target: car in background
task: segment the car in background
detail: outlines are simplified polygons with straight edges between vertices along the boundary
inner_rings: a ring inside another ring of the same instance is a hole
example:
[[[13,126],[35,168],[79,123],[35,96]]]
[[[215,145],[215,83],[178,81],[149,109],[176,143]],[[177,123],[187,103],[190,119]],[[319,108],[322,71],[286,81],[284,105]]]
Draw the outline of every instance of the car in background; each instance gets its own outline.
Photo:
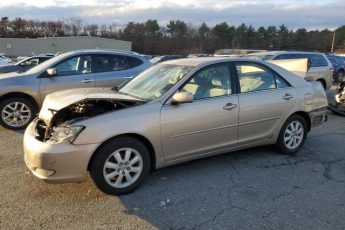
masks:
[[[24,72],[45,61],[53,57],[49,56],[33,56],[20,61],[14,64],[4,65],[0,66],[0,74],[4,73],[17,72]]]
[[[301,149],[307,137],[307,133],[314,127],[323,124],[327,119],[327,99],[326,94],[320,82],[309,82],[282,68],[271,63],[247,59],[213,58],[191,58],[175,60],[161,63],[145,71],[121,87],[112,90],[104,88],[66,90],[47,95],[38,117],[27,128],[24,135],[24,157],[26,165],[35,176],[47,182],[84,182],[89,171],[93,181],[100,190],[110,195],[121,195],[131,193],[140,185],[151,170],[210,156],[262,145],[274,145],[279,153],[292,155]]]
[[[3,54],[0,54],[0,66],[4,65],[8,65],[8,64],[12,63],[12,60],[8,58]]]
[[[213,55],[202,53],[198,53],[196,54],[190,54],[186,57],[189,58],[204,57],[208,57],[213,56]]]
[[[66,89],[90,87],[114,87],[127,81],[152,65],[146,58],[134,53],[125,51],[101,50],[96,50],[81,50],[64,53],[50,59],[34,67],[23,73],[9,73],[0,75],[0,125],[9,129],[21,129],[26,127],[35,116],[47,94]]]
[[[183,56],[181,55],[162,55],[164,56],[160,56],[152,58],[150,61],[152,64],[157,64],[161,62],[166,61],[177,59],[183,58]]]
[[[334,69],[333,73],[333,77],[335,82],[342,82],[343,78],[344,80],[345,72],[345,62],[342,56],[335,55],[331,54],[327,54],[327,57],[331,63]]]
[[[249,58],[263,60],[263,61],[268,60],[274,60],[297,59],[302,59],[307,58],[309,61],[309,69],[306,74],[305,79],[309,81],[320,81],[325,89],[330,89],[332,85],[333,79],[333,67],[332,65],[325,55],[326,54],[315,52],[291,51],[268,51],[266,52],[260,52],[249,54],[245,57]]]

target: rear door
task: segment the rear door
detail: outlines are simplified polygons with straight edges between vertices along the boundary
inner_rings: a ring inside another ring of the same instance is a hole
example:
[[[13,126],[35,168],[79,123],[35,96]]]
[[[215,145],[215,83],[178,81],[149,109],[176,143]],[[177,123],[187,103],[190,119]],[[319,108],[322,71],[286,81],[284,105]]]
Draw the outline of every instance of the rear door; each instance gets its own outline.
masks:
[[[56,69],[56,76],[48,76],[45,71],[40,77],[41,81],[40,86],[41,100],[43,101],[46,95],[50,93],[67,89],[80,88],[86,88],[95,86],[95,77],[92,71],[91,66],[91,55],[79,55],[72,57],[68,58],[51,67]]]
[[[251,62],[236,62],[235,67],[239,82],[240,93],[239,98],[240,109],[239,110],[239,129],[238,144],[241,145],[267,140],[275,130],[284,120],[295,104],[297,95],[295,89],[280,76],[265,65]]]
[[[94,56],[94,65],[96,81],[96,87],[114,87],[121,84],[121,83],[125,82],[134,77],[140,72],[136,67],[142,64],[141,60],[134,57],[133,58],[125,55],[101,54],[99,54]]]

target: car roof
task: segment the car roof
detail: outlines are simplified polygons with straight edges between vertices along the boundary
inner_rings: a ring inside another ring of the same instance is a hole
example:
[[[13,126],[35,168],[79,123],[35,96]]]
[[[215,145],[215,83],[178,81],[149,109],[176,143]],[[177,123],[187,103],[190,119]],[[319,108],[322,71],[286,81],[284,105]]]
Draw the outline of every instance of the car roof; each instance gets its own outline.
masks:
[[[247,61],[261,63],[265,63],[265,62],[258,60],[249,59],[243,58],[233,57],[220,57],[216,56],[218,57],[203,57],[187,58],[177,59],[166,61],[165,60],[164,64],[181,65],[193,66],[194,67],[201,65],[208,64],[212,64],[220,62],[231,61]]]
[[[73,54],[84,54],[82,53],[89,54],[95,54],[99,53],[106,54],[106,53],[113,54],[123,54],[130,55],[143,56],[139,54],[131,51],[122,50],[110,49],[83,49],[81,50],[76,50],[67,52],[67,53],[72,55]]]
[[[300,51],[262,51],[264,52],[259,52],[248,54],[248,56],[263,55],[271,55],[288,54],[322,54],[324,53],[316,52]]]

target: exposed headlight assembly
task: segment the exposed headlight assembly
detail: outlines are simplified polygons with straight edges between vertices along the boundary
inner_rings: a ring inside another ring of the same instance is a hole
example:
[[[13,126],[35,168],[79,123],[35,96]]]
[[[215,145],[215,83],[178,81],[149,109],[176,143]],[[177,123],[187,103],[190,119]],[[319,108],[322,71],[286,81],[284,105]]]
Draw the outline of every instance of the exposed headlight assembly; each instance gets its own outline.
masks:
[[[53,144],[64,143],[72,143],[76,138],[79,134],[85,127],[80,125],[75,125],[77,126],[68,126],[64,127],[60,126],[54,127],[49,140],[47,140],[47,143]]]

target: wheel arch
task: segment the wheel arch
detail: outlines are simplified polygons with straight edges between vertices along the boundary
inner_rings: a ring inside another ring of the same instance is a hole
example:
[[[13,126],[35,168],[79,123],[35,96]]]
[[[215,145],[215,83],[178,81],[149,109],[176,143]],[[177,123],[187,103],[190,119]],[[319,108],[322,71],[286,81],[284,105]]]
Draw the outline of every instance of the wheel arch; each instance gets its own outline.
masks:
[[[289,119],[291,116],[296,115],[301,115],[299,116],[303,117],[307,124],[307,131],[309,132],[311,128],[311,122],[310,117],[308,113],[303,111],[298,111],[290,115],[287,119]]]
[[[327,86],[327,84],[326,80],[322,78],[318,78],[317,81],[321,82],[321,83],[324,88],[325,90]]]
[[[3,95],[0,96],[0,103],[1,103],[5,100],[13,98],[21,98],[26,99],[33,103],[33,106],[34,104],[36,110],[40,109],[39,108],[39,106],[36,100],[30,95],[26,93],[18,92],[10,92],[12,93],[7,93]]]
[[[152,144],[147,138],[142,135],[134,133],[127,133],[125,134],[121,134],[110,138],[104,142],[99,146],[97,148],[93,153],[88,163],[87,170],[90,171],[93,161],[96,155],[100,148],[111,141],[120,137],[131,137],[136,139],[140,141],[147,147],[149,151],[151,164],[151,169],[149,170],[154,170],[156,167],[156,157],[155,150]]]

